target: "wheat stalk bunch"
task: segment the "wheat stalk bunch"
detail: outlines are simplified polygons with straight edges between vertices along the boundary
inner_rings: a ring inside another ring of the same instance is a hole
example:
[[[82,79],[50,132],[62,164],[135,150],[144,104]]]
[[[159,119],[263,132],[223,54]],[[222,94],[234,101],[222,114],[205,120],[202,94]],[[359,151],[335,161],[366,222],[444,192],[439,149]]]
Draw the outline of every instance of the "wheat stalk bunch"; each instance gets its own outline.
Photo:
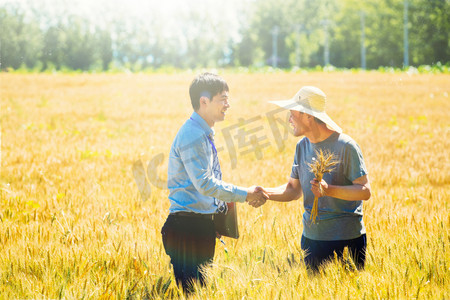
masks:
[[[338,162],[333,154],[327,150],[323,151],[320,148],[319,150],[315,150],[316,158],[312,157],[312,163],[310,164],[308,163],[310,170],[315,176],[319,183],[319,188],[322,195],[323,193],[322,187],[320,184],[324,174],[333,171]],[[314,224],[318,215],[318,197],[315,196],[313,206],[311,211],[310,222],[311,220]]]

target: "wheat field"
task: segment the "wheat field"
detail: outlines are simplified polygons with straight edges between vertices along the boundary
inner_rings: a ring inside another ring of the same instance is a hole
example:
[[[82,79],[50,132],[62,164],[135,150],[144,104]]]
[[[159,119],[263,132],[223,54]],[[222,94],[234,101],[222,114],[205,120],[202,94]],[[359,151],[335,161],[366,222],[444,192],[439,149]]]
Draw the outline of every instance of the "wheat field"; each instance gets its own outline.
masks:
[[[168,153],[175,134],[192,112],[188,94],[188,86],[197,72],[182,72],[173,74],[0,74],[1,158],[0,194],[0,299],[151,299],[185,297],[174,282],[169,259],[162,246],[160,230],[168,213],[168,191],[165,187]],[[224,238],[226,245],[217,242],[214,265],[206,269],[208,280],[206,287],[197,287],[194,299],[450,299],[450,294],[450,185],[450,75],[366,72],[288,73],[253,74],[218,71],[229,82],[231,107],[224,122],[217,123],[215,127],[224,180],[242,186],[260,185],[270,187],[286,183],[289,176],[297,141],[286,126],[287,112],[280,111],[267,101],[291,98],[302,85],[315,85],[328,95],[327,112],[362,148],[371,180],[372,198],[363,204],[368,242],[366,271],[355,272],[347,265],[333,261],[314,276],[308,274],[302,262],[303,254],[300,249],[302,200],[282,204],[269,201],[261,208],[255,209],[245,204],[238,205],[240,236],[238,240]],[[143,202],[132,172],[132,164],[139,159],[144,163],[151,183],[150,198]]]

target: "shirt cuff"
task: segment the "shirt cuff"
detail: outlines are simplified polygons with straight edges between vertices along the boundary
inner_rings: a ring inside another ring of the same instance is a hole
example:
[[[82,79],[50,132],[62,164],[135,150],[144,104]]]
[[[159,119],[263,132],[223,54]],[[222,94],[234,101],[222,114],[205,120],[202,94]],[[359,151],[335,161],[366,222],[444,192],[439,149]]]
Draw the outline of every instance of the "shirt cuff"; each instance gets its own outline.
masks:
[[[235,188],[235,192],[234,193],[237,200],[236,202],[245,202],[247,197],[247,189],[243,187],[236,186]]]

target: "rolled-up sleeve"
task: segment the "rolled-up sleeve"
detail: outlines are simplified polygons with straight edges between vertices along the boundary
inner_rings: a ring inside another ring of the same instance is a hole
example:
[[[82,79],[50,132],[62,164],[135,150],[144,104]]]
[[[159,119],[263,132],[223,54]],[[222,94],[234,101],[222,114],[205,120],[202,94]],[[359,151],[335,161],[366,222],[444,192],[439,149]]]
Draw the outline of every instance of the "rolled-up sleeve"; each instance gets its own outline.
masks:
[[[230,184],[215,178],[212,169],[212,152],[211,147],[205,135],[203,135],[192,141],[193,140],[180,144],[178,149],[181,160],[182,160],[189,178],[197,191],[202,195],[216,198],[226,202],[245,202],[247,196],[247,192],[245,188]]]

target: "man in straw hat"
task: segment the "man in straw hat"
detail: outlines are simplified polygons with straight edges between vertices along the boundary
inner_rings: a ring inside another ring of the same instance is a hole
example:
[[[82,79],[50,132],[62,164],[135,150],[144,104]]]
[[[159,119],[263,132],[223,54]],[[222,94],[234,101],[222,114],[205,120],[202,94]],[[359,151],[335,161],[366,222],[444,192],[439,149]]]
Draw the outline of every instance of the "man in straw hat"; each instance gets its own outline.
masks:
[[[268,196],[261,190],[254,187],[244,188],[222,181],[222,175],[214,139],[214,126],[216,122],[223,121],[229,106],[228,84],[220,76],[210,73],[199,74],[192,82],[189,91],[192,106],[194,111],[190,117],[179,130],[174,140],[170,151],[168,167],[168,182],[170,206],[168,217],[161,231],[163,243],[166,253],[170,256],[176,281],[182,285],[184,291],[188,293],[192,291],[193,281],[198,280],[203,285],[205,278],[201,271],[202,266],[211,262],[214,256],[216,239],[216,231],[214,220],[219,213],[227,213],[228,207],[225,202],[246,202],[252,206],[257,207],[265,203]]]
[[[369,181],[366,168],[360,148],[352,138],[342,133],[342,129],[325,113],[326,95],[318,87],[306,86],[300,89],[292,99],[271,102],[290,111],[290,121],[295,136],[305,136],[297,144],[290,178],[287,184],[276,188],[265,188],[270,200],[285,202],[299,199],[303,194],[304,204],[303,225],[304,229],[301,241],[301,248],[306,252],[305,263],[308,268],[317,271],[319,266],[334,256],[334,252],[342,257],[344,248],[347,247],[358,269],[364,269],[366,244],[366,233],[363,221],[363,207],[362,200],[368,200],[371,195]],[[317,160],[320,150],[333,155],[336,164],[333,171],[324,174],[322,179],[319,183],[310,169],[310,164]],[[318,198],[318,215],[315,223],[311,215],[314,197]]]

